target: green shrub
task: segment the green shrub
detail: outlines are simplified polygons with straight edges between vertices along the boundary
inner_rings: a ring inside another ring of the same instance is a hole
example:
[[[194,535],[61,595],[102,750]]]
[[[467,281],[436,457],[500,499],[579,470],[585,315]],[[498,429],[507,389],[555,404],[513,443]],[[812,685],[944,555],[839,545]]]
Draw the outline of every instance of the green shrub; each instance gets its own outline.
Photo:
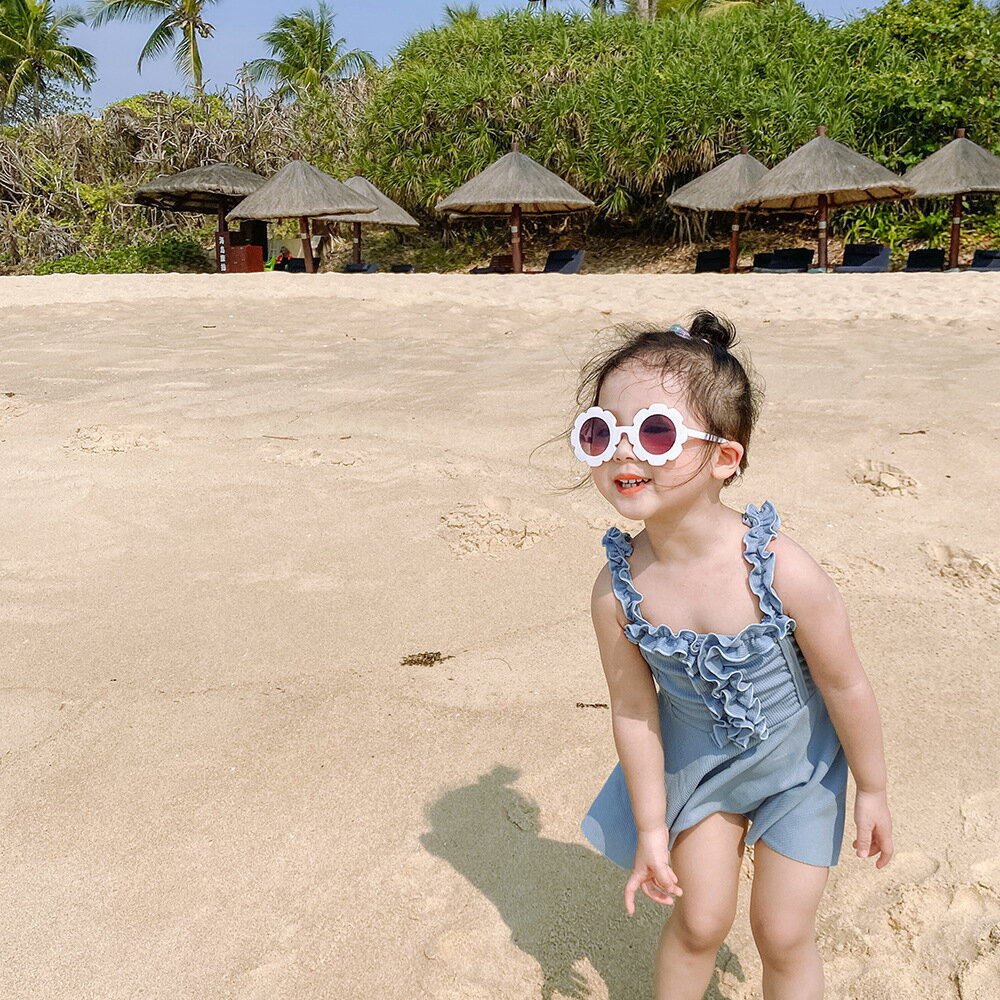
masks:
[[[205,273],[213,270],[206,252],[202,246],[192,239],[179,236],[166,236],[153,241],[140,242],[95,256],[84,253],[78,253],[37,265],[34,274],[41,275],[64,273],[123,273],[184,271]]]

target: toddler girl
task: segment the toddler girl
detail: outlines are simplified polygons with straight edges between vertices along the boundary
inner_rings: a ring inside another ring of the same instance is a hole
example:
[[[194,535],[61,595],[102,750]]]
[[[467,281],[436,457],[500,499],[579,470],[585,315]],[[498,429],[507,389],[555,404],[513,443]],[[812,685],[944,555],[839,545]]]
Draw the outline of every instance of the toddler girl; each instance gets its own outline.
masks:
[[[625,887],[625,909],[633,914],[636,891],[674,908],[662,932],[655,970],[655,1000],[702,1000],[717,954],[734,918],[744,845],[755,845],[750,925],[762,960],[764,1000],[818,1000],[823,994],[823,971],[815,940],[815,914],[832,865],[837,861],[843,830],[848,766],[857,784],[855,853],[884,867],[893,852],[880,721],[875,699],[852,642],[844,604],[834,584],[805,551],[779,531],[779,516],[769,501],[740,513],[722,504],[720,492],[744,470],[759,397],[744,367],[732,352],[736,337],[730,324],[702,311],[686,329],[639,333],[587,365],[577,400],[584,406],[570,437],[576,456],[588,465],[594,485],[621,516],[645,523],[636,538],[611,527],[603,538],[608,560],[593,588],[592,616],[609,689],[614,739],[620,760],[583,822],[582,831],[598,850],[631,873]]]

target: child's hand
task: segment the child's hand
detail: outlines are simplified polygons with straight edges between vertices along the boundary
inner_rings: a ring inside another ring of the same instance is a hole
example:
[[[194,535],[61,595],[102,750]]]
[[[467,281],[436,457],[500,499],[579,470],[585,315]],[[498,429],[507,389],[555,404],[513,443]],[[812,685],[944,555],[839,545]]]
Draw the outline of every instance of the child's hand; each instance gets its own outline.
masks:
[[[635,911],[635,897],[637,889],[654,902],[664,905],[674,904],[674,898],[683,894],[675,875],[669,864],[669,833],[665,825],[657,831],[639,832],[633,870],[625,886],[625,906],[630,917]]]
[[[889,863],[893,855],[892,823],[885,792],[866,792],[859,790],[856,795],[855,810],[855,819],[857,835],[853,845],[858,857],[863,858],[878,856],[875,867],[880,869]]]

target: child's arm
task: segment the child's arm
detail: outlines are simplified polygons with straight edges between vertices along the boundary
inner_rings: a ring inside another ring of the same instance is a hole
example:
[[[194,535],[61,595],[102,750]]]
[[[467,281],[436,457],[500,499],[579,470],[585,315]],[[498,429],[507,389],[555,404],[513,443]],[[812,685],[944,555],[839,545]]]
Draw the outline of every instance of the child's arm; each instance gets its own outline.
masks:
[[[782,598],[785,612],[797,621],[796,639],[808,663],[810,672],[821,692],[843,747],[857,786],[855,813],[857,836],[853,846],[859,857],[879,856],[875,867],[882,868],[893,856],[892,827],[886,794],[886,774],[881,723],[874,693],[854,647],[845,605],[836,585],[804,550],[785,536],[779,535],[772,546],[775,556],[775,589]]]
[[[613,592],[609,573],[606,569],[597,577],[592,596],[592,617],[609,690],[614,739],[629,791],[638,838],[633,870],[625,889],[626,910],[632,915],[636,890],[641,890],[650,900],[667,905],[682,894],[669,863],[663,754],[656,689],[648,666],[637,649],[624,634],[620,606]]]

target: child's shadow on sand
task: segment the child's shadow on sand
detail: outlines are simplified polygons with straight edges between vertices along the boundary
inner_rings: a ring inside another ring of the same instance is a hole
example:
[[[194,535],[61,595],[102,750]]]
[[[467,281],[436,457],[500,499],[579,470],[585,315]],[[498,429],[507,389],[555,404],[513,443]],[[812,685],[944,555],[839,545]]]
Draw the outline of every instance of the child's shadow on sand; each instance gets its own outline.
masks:
[[[447,861],[493,903],[510,929],[513,942],[538,962],[543,974],[542,999],[549,1000],[557,993],[573,1000],[585,1000],[590,995],[583,977],[573,966],[586,958],[607,985],[609,1000],[630,1000],[651,995],[653,959],[664,912],[644,899],[631,920],[626,916],[622,899],[625,874],[589,848],[540,837],[539,807],[510,786],[520,772],[499,765],[476,782],[445,794],[426,810],[432,828],[420,839],[426,850]],[[726,1000],[717,978],[722,968],[743,981],[743,972],[737,957],[723,945],[705,1000]]]

